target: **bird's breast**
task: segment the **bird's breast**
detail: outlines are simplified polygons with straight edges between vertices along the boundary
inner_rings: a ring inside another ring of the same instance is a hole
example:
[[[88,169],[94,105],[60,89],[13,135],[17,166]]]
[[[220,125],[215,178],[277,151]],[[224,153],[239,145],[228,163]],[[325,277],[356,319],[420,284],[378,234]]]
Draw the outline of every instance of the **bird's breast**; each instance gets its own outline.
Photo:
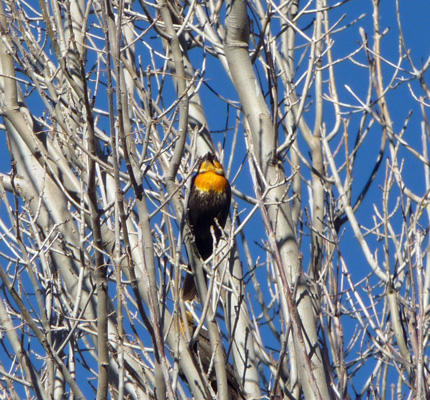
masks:
[[[207,192],[211,191],[220,192],[224,192],[227,188],[229,184],[226,178],[214,172],[210,171],[198,175],[196,178],[194,183],[196,188],[201,191]]]

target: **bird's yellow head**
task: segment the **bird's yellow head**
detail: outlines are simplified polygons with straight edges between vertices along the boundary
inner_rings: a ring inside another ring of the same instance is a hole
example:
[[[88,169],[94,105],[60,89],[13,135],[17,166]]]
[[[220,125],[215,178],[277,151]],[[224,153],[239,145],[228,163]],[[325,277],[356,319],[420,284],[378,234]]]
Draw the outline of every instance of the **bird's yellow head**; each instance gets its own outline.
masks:
[[[195,179],[195,185],[199,190],[203,191],[207,191],[224,192],[229,184],[225,176],[224,170],[222,166],[214,154],[210,153],[207,153],[202,160],[199,167],[197,175]]]
[[[223,176],[225,175],[224,170],[222,166],[214,154],[210,152],[206,154],[202,160],[197,173],[202,174],[208,172],[214,172],[219,175]]]

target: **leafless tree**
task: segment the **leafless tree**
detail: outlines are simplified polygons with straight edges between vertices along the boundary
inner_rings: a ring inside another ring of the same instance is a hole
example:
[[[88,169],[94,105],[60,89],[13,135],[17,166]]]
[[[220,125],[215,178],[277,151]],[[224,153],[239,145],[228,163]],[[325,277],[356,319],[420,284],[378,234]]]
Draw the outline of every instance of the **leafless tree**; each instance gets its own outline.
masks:
[[[363,11],[356,2],[244,0],[173,1],[89,0],[0,0],[0,103],[8,151],[4,148],[0,184],[0,291],[0,398],[186,399],[269,399],[429,398],[429,338],[430,264],[428,242],[430,174],[428,157],[430,90],[427,85],[430,56],[419,65],[403,34],[403,17],[398,2],[382,6],[379,0],[361,0]],[[234,192],[229,222],[213,256],[203,263],[198,255],[185,214],[190,181],[200,156],[214,151],[223,162]],[[184,274],[195,274],[200,301],[184,302],[180,296]],[[397,16],[391,31],[380,22],[386,10]],[[398,92],[407,106],[398,113]]]

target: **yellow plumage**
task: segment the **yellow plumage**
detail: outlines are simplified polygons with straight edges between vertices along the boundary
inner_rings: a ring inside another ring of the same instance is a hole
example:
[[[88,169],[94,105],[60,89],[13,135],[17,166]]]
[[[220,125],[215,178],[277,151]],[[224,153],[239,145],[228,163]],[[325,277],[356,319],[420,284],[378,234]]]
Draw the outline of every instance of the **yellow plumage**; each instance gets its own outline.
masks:
[[[228,184],[228,182],[224,176],[219,174],[215,170],[201,173],[196,177],[195,181],[195,185],[199,190],[207,192],[210,191],[221,192],[225,191]]]

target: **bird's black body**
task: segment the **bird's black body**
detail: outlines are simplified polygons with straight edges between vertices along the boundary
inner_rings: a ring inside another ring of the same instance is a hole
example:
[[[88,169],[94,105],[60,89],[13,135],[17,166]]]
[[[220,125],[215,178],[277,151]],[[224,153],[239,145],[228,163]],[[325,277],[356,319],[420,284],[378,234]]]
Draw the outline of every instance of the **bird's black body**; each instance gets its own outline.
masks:
[[[204,192],[200,191],[192,184],[187,213],[188,220],[195,237],[195,242],[198,250],[203,260],[207,259],[212,255],[213,249],[213,235],[210,229],[212,225],[217,242],[222,234],[219,227],[224,228],[227,220],[231,198],[231,194],[230,187],[224,191],[219,193],[214,191]]]
[[[221,236],[221,229],[225,226],[229,211],[231,199],[231,189],[228,181],[225,177],[223,168],[216,158],[212,153],[209,153],[201,160],[197,174],[192,179],[188,204],[187,209],[187,218],[194,235],[196,247],[202,259],[206,260],[212,255],[214,246],[212,228],[217,242]],[[194,280],[191,276],[184,284],[184,299],[187,299],[188,286],[192,286],[195,294],[195,287]]]

